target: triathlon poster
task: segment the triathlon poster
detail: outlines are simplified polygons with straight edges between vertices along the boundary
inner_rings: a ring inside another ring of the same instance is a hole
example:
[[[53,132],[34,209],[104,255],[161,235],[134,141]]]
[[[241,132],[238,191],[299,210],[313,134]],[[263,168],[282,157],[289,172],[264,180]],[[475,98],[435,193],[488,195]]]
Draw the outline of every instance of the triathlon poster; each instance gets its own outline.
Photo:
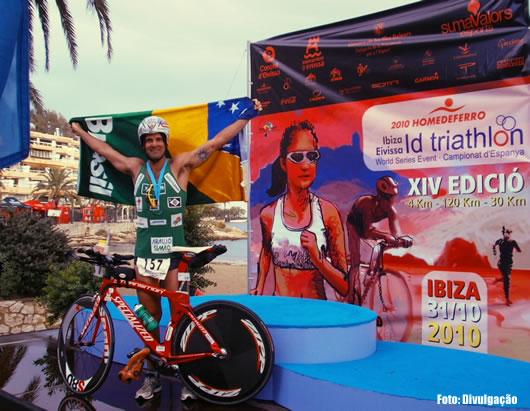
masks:
[[[253,293],[325,299],[364,305],[377,311],[379,338],[487,353],[530,361],[530,204],[529,131],[530,123],[529,25],[527,1],[427,1],[372,15],[280,36],[251,45],[252,97],[262,100],[264,113],[252,122],[250,215],[251,225],[249,269]]]

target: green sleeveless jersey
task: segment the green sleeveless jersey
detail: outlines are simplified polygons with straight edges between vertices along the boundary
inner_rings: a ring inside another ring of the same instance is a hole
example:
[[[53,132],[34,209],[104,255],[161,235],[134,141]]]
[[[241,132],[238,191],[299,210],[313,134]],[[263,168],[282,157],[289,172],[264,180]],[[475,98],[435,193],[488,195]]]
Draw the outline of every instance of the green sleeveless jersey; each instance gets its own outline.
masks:
[[[183,222],[184,210],[187,199],[187,193],[180,188],[168,164],[165,174],[160,186],[160,198],[156,208],[151,207],[147,195],[151,182],[145,164],[141,169],[134,186],[134,192],[137,215],[137,236],[135,250],[135,256],[145,258],[170,258],[176,255],[170,251],[172,246],[184,246],[185,242]]]

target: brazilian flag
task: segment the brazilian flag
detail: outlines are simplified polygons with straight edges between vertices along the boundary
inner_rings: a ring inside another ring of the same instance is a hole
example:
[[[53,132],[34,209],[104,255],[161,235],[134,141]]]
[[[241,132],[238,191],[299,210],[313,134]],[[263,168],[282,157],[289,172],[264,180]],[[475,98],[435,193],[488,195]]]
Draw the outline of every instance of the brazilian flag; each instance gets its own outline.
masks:
[[[146,158],[139,144],[137,133],[138,126],[144,118],[153,115],[163,117],[170,125],[170,134],[169,149],[172,156],[198,148],[224,128],[238,119],[241,112],[252,103],[247,97],[179,108],[160,109],[149,111],[118,114],[76,117],[69,121],[81,123],[85,129],[93,135],[105,141],[124,156]],[[188,186],[188,205],[245,200],[245,195],[242,183],[243,175],[241,167],[241,155],[238,135],[233,140],[191,173]],[[78,185],[78,195],[118,203],[134,205],[133,184],[131,177],[118,171],[103,157],[94,152],[82,142],[81,149]]]

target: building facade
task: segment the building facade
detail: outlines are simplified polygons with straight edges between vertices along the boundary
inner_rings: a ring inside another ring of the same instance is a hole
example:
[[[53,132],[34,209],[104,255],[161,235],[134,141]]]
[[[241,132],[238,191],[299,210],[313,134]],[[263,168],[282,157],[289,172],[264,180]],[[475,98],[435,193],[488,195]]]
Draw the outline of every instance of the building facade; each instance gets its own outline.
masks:
[[[57,133],[52,135],[34,131],[30,132],[30,149],[29,156],[21,162],[11,167],[1,170],[0,180],[2,183],[0,190],[1,197],[14,197],[22,201],[26,201],[34,198],[32,193],[39,182],[45,180],[44,174],[48,168],[60,168],[68,170],[72,178],[77,179],[78,166],[79,162],[79,140],[74,138],[60,135]]]

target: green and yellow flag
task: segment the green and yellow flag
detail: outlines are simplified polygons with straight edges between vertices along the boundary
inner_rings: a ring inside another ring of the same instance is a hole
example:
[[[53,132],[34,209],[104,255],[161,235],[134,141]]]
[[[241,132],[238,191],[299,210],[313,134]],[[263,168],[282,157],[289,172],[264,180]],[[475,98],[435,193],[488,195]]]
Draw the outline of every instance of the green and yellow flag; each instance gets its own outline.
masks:
[[[125,156],[146,158],[140,146],[137,134],[138,125],[146,117],[153,115],[163,117],[168,123],[170,127],[169,149],[172,155],[193,150],[202,145],[227,126],[238,119],[242,109],[249,99],[245,97],[206,104],[177,108],[160,109],[149,111],[119,114],[78,117],[71,119],[82,124],[87,131],[106,142]],[[245,200],[245,195],[242,180],[241,158],[239,138],[235,137],[232,141],[215,154],[206,162],[191,172],[188,188],[188,204],[198,204]],[[78,192],[82,196],[126,204],[134,204],[132,177],[119,172],[104,158],[82,143],[79,169]]]

